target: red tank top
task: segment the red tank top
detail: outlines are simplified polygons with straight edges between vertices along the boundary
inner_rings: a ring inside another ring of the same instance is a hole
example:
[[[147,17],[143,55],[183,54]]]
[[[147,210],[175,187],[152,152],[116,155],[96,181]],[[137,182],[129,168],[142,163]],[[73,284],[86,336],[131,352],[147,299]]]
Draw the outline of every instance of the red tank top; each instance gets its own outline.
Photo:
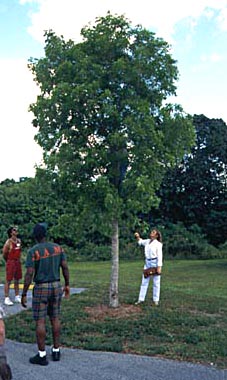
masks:
[[[21,253],[21,244],[19,240],[16,241],[18,242],[14,242],[11,240],[10,244],[10,248],[8,256],[8,260],[11,260],[20,259]]]

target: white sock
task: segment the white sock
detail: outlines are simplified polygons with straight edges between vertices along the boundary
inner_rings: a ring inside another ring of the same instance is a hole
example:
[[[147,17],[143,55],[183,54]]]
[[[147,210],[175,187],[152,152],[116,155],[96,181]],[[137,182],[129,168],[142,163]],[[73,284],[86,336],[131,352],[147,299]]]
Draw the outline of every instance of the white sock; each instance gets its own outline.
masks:
[[[53,346],[52,351],[55,352],[59,352],[60,349],[58,348],[54,348]]]
[[[39,355],[41,358],[46,356],[46,351],[39,351]]]

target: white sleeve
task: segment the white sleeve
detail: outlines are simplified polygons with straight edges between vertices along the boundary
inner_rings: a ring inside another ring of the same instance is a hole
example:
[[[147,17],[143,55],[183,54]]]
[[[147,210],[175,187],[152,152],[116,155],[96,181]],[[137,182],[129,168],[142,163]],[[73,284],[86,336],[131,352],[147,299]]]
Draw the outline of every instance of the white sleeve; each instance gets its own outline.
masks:
[[[141,247],[141,245],[144,246],[147,244],[147,239],[143,239],[141,237],[138,241],[138,243]]]
[[[157,266],[162,266],[163,264],[163,258],[162,247],[162,243],[158,242],[157,247],[157,258],[158,258],[157,262]]]

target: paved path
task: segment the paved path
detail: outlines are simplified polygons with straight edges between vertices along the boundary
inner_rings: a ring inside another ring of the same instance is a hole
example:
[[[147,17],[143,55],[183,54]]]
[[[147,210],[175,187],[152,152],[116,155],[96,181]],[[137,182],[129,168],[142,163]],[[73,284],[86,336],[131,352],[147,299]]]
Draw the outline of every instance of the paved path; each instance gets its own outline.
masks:
[[[227,380],[227,371],[201,365],[195,365],[188,363],[135,355],[103,352],[97,352],[74,349],[62,349],[62,356],[60,362],[54,362],[50,361],[48,366],[44,367],[30,364],[28,361],[29,357],[35,355],[37,352],[36,344],[27,344],[15,342],[7,340],[6,344],[7,350],[7,358],[12,370],[14,380],[105,380]],[[47,347],[48,356],[51,348]]]
[[[34,337],[34,344],[19,343],[11,340],[6,340],[7,358],[12,370],[13,376],[13,380],[110,380],[227,380],[227,370],[218,370],[210,366],[198,365],[189,363],[136,355],[89,351],[75,349],[61,348],[62,356],[60,362],[52,362],[50,358],[49,365],[44,367],[30,364],[29,357],[34,356],[37,352],[37,348]],[[16,304],[5,308],[7,315],[18,313],[23,309],[20,304]],[[71,294],[79,293],[85,290],[84,288],[75,289],[71,289]],[[31,305],[31,291],[29,291],[27,297],[29,308]],[[0,299],[2,302],[3,296],[3,289],[0,283]],[[49,357],[51,347],[47,347],[47,352]]]

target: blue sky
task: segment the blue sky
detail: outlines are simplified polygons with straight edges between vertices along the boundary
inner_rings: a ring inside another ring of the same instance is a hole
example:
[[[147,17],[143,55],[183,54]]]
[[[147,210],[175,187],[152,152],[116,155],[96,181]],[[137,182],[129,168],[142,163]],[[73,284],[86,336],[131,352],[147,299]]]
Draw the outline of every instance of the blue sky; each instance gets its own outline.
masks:
[[[21,5],[18,0],[1,0],[0,5],[0,28],[1,42],[0,57],[15,58],[23,58],[27,59],[30,52],[40,55],[43,51],[41,43],[37,41],[28,33],[27,29],[30,23],[30,18],[29,16],[31,9],[35,9],[37,8],[34,4],[32,8],[29,4]]]
[[[29,104],[35,101],[38,93],[31,74],[27,68],[28,59],[32,57],[39,58],[44,55],[44,41],[43,36],[44,30],[52,29],[59,35],[79,41],[81,28],[89,23],[94,21],[97,16],[104,16],[109,9],[111,13],[124,14],[134,25],[140,24],[156,33],[158,37],[164,38],[172,47],[171,52],[174,59],[176,59],[180,77],[177,86],[177,96],[173,102],[181,104],[184,110],[191,114],[203,114],[210,118],[221,118],[227,123],[226,91],[227,87],[227,0],[158,0],[142,0],[135,4],[130,0],[62,0],[0,0],[0,36],[1,41],[0,58],[0,75],[1,89],[0,93],[1,109],[0,117],[1,121],[0,156],[1,167],[0,174],[0,181],[10,177],[16,180],[24,176],[34,176],[35,171],[34,166],[41,162],[42,154],[41,149],[34,141],[35,129],[31,125],[32,114],[28,113]]]

